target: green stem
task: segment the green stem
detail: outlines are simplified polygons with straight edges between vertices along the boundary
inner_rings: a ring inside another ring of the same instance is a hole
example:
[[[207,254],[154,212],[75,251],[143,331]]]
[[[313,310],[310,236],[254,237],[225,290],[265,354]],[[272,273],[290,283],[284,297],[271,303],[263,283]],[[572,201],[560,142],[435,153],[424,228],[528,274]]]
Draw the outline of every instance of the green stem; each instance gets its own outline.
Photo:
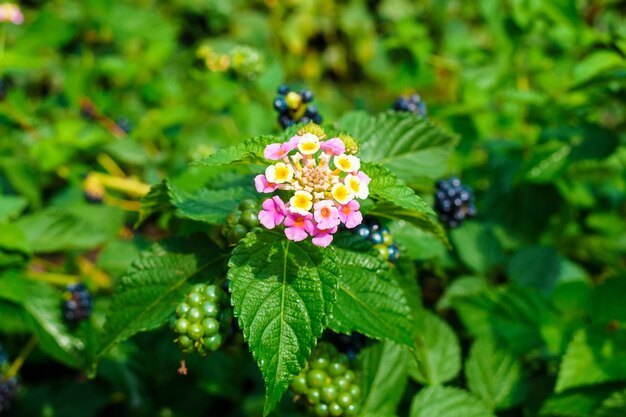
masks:
[[[27,343],[22,349],[11,365],[5,376],[6,379],[10,379],[14,377],[19,371],[23,365],[25,361],[37,344],[38,342],[35,336],[32,336]]]

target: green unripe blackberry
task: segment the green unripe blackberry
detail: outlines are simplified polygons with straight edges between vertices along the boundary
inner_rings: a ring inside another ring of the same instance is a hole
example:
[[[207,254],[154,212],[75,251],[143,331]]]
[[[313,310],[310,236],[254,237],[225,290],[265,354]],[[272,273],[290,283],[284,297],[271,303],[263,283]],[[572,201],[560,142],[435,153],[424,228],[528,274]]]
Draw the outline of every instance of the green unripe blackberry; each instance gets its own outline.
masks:
[[[175,340],[183,352],[188,353],[195,351],[205,356],[208,352],[218,350],[224,339],[223,335],[231,329],[232,315],[227,300],[227,295],[222,289],[214,285],[199,284],[194,286],[181,303],[176,307],[176,319],[173,323],[172,328],[178,336]]]
[[[361,393],[354,371],[350,369],[350,364],[346,355],[338,352],[334,346],[325,342],[321,342],[314,351],[306,367],[292,381],[291,388],[307,406],[310,414],[321,417],[328,416],[340,417],[345,416],[353,416],[358,415]]]
[[[236,209],[231,212],[226,219],[225,223],[221,227],[221,235],[225,238],[229,245],[235,245],[249,232],[253,230],[258,229],[260,224],[258,218],[259,207],[256,201],[252,200],[243,200]]]

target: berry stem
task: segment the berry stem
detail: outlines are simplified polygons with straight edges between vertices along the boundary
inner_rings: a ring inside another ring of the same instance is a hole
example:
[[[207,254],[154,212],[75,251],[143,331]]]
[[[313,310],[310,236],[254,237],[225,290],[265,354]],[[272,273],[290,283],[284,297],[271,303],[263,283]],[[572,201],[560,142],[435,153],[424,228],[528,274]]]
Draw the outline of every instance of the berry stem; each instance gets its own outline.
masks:
[[[125,178],[127,177],[123,170],[119,166],[110,156],[104,153],[102,153],[97,156],[97,160],[100,165],[111,175],[116,177]]]
[[[37,345],[38,341],[35,336],[32,336],[27,343],[22,349],[19,354],[12,363],[5,376],[6,379],[10,379],[16,376],[19,371],[23,365],[27,358],[35,347]]]
[[[177,370],[180,375],[185,375],[185,377],[188,373],[188,369],[186,366],[185,360],[184,357],[184,353],[181,353],[181,360],[179,369]]]
[[[43,272],[33,271],[28,271],[26,275],[27,278],[38,281],[64,286],[80,282],[80,277],[73,275],[58,273]]]

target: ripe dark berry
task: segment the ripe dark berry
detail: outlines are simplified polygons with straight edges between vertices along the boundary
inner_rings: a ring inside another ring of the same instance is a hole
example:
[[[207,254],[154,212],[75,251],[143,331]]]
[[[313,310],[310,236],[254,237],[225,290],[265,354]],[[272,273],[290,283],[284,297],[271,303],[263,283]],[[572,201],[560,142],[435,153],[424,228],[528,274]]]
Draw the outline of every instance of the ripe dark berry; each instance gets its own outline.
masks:
[[[313,99],[313,93],[309,90],[302,90],[300,93],[301,99],[302,97],[302,102],[305,103],[311,102]]]
[[[439,180],[436,184],[437,189],[435,193],[435,210],[437,211],[440,221],[449,228],[455,228],[461,225],[463,221],[476,215],[476,209],[473,199],[473,193],[470,187],[463,185],[458,177],[452,177],[447,180]]]
[[[233,245],[237,243],[249,232],[258,228],[259,228],[258,212],[259,212],[258,206],[256,200],[244,200],[239,205],[227,218],[225,222],[221,227],[221,235],[227,240],[228,244]]]
[[[350,369],[350,362],[344,354],[340,353],[330,344],[321,341],[312,354],[308,364],[292,381],[291,388],[299,397],[306,406],[311,414],[322,417],[327,416],[356,416],[360,408],[361,391],[354,371]]]
[[[80,283],[79,284],[71,285],[67,287],[63,297],[64,299],[62,306],[63,314],[64,319],[70,324],[75,325],[82,321],[87,319],[90,317],[93,307],[93,299],[89,291],[84,284]]]
[[[205,355],[210,352],[219,349],[223,341],[224,335],[230,331],[232,318],[232,312],[227,302],[227,294],[216,285],[196,284],[187,295],[184,301],[179,304],[176,309],[176,319],[172,324],[172,328],[178,336],[175,340],[183,352],[189,353],[195,350],[201,355]]]
[[[274,109],[280,113],[284,112],[288,109],[287,104],[284,97],[283,96],[279,96],[275,98],[273,103]]]
[[[324,339],[333,344],[334,347],[340,352],[345,354],[350,361],[354,361],[362,349],[370,344],[372,341],[362,334],[354,331],[351,335],[340,334],[328,330],[324,335]]]
[[[16,397],[19,389],[19,384],[15,378],[11,378],[7,379],[0,377],[0,413],[9,408]]]
[[[290,92],[290,88],[286,85],[282,84],[284,85],[280,85],[277,89],[277,93],[280,95],[284,95],[283,96]]]
[[[392,109],[399,112],[409,112],[414,114],[420,117],[427,117],[427,112],[426,105],[418,94],[413,94],[407,97],[402,96],[397,99],[393,104]]]
[[[274,100],[273,105],[278,114],[278,122],[284,129],[298,123],[306,124],[312,121],[319,124],[322,120],[317,109],[314,105],[310,104],[313,99],[313,93],[308,90],[301,90],[300,93],[293,91],[285,85],[282,85],[277,89],[278,95]]]
[[[129,134],[132,130],[132,125],[129,120],[123,117],[120,117],[116,119],[116,123],[120,129],[122,129],[125,133]]]

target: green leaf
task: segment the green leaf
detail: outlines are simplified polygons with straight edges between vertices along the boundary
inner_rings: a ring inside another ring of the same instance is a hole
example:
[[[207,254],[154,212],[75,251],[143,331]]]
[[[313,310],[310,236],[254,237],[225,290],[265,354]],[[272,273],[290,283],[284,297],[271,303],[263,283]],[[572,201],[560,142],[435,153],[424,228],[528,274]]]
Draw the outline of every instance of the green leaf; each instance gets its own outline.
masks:
[[[372,338],[382,340],[387,339],[412,347],[410,309],[402,289],[396,281],[390,279],[387,263],[379,257],[374,255],[342,249],[336,249],[338,267],[341,269],[341,276],[338,281],[337,302],[334,307],[330,327],[337,332],[350,334],[354,330]]]
[[[594,412],[593,417],[623,417],[626,413],[626,388],[615,392],[603,402],[601,406]]]
[[[432,235],[427,233],[420,229],[405,221],[397,221],[390,224],[390,231],[396,241],[402,245],[402,255],[414,260],[426,260],[434,258],[442,258],[447,254],[447,249],[443,243]]]
[[[10,301],[19,305],[23,308],[25,322],[39,342],[40,349],[58,361],[72,367],[84,366],[82,353],[85,348],[84,342],[70,333],[62,317],[62,301],[61,292],[43,283],[27,279],[15,273],[9,273],[0,277],[0,298]]]
[[[608,279],[602,284],[597,286],[592,293],[591,300],[591,312],[590,316],[595,324],[606,325],[613,319],[626,324],[626,309],[623,304],[623,296],[626,292],[626,276],[622,275]]]
[[[417,365],[413,364],[410,371],[412,377],[422,384],[433,385],[439,385],[454,379],[461,370],[461,351],[457,336],[448,324],[436,315],[424,309],[422,314],[415,318],[414,329],[415,346],[417,357]]]
[[[28,333],[30,329],[26,321],[26,316],[25,312],[21,306],[15,303],[2,300],[0,300],[0,317],[3,317],[0,321],[0,332],[5,333]]]
[[[25,198],[18,196],[0,196],[0,223],[3,223],[18,217],[21,212],[25,209],[27,205],[27,201]]]
[[[239,187],[235,187],[222,190],[216,190],[202,189],[192,194],[178,190],[172,187],[170,193],[172,198],[172,202],[177,209],[177,214],[180,216],[213,224],[221,224],[232,211],[237,208],[242,199],[258,197],[252,190],[252,183],[249,189]]]
[[[206,239],[200,236],[193,236],[186,239],[172,239],[159,242],[143,253],[126,274],[121,278],[108,310],[101,346],[95,360],[99,359],[115,345],[139,332],[150,330],[161,326],[174,311],[176,305],[184,296],[191,284],[189,281],[202,277],[204,282],[209,277],[218,276],[220,269],[216,268],[222,259],[217,248]]]
[[[575,417],[587,417],[592,415],[593,411],[597,409],[616,389],[617,387],[613,384],[604,384],[606,385],[593,386],[569,390],[550,396],[544,403],[541,408],[539,415],[544,416]]]
[[[282,234],[271,232],[250,234],[236,246],[229,263],[230,290],[235,313],[251,351],[262,372],[266,387],[266,399],[264,415],[268,414],[277,404],[287,388],[292,377],[299,373],[328,323],[337,294],[337,282],[341,276],[332,250],[319,248],[308,242],[291,243]]]
[[[364,112],[358,111],[345,114],[339,122],[339,127],[355,137],[359,143],[359,156],[362,161],[376,162],[388,168],[400,178],[408,182],[414,182],[425,178],[430,179],[435,179],[440,177],[445,173],[448,160],[457,142],[457,138],[453,135],[428,119],[415,117],[413,114],[397,112],[385,112],[372,116]]]
[[[607,382],[626,380],[626,334],[620,331],[610,332],[604,327],[580,329],[570,343],[561,363],[555,390],[558,394],[568,389],[589,385],[595,385]]]
[[[455,416],[472,417],[495,417],[480,400],[467,392],[458,388],[437,386],[423,388],[413,400],[409,415],[411,417],[451,417]]]
[[[474,271],[481,273],[485,273],[492,269],[502,262],[504,255],[502,245],[494,233],[494,229],[476,222],[471,222],[465,224],[461,227],[452,231],[450,235],[455,248],[459,256],[465,265]]]
[[[21,230],[13,224],[0,224],[0,249],[8,251],[16,251],[27,255],[31,253],[31,248],[29,243]]]
[[[373,416],[394,415],[403,396],[405,387],[408,381],[407,368],[409,357],[409,353],[398,345],[389,342],[375,344],[365,349],[360,353],[358,361],[358,368],[360,372],[360,379],[363,395],[361,416]]]
[[[66,250],[83,250],[93,248],[105,242],[116,235],[123,222],[124,212],[111,207],[86,205],[66,209],[48,208],[31,215],[23,217],[14,223],[23,232],[35,253],[45,253]]]
[[[561,259],[556,250],[551,247],[533,246],[521,250],[512,257],[507,268],[507,272],[512,281],[521,287],[532,287],[537,288],[544,296],[549,296],[554,290],[561,272]]]
[[[468,388],[482,399],[492,409],[506,409],[519,404],[524,400],[528,388],[524,380],[522,363],[506,350],[498,346],[489,338],[481,338],[476,340],[472,346],[466,363],[465,372]]]
[[[445,305],[449,305],[456,310],[464,324],[473,336],[490,336],[503,343],[516,354],[521,354],[544,346],[544,342],[541,332],[541,323],[554,319],[554,313],[549,310],[545,300],[534,291],[526,289],[505,286],[495,289],[489,287],[474,279],[463,281],[463,288],[459,287],[455,289],[456,293],[446,297]]]
[[[417,227],[433,234],[445,243],[447,243],[446,233],[438,221],[432,208],[401,180],[381,165],[370,163],[362,163],[362,170],[372,179],[369,185],[370,197],[376,199],[377,203],[369,214],[390,219],[404,220]]]
[[[591,54],[577,64],[574,69],[574,85],[579,85],[589,81],[607,71],[618,68],[626,68],[626,60],[616,52],[605,50],[600,50]]]
[[[279,138],[272,136],[260,136],[251,138],[238,145],[219,150],[215,153],[204,159],[192,163],[193,165],[214,166],[225,165],[235,163],[263,163],[265,160],[263,156],[263,151],[267,145],[276,142],[280,142]]]
[[[145,220],[154,214],[159,212],[163,212],[173,208],[172,204],[170,201],[169,188],[169,184],[167,180],[164,180],[160,183],[153,186],[148,193],[141,199],[140,204],[141,202],[138,219],[135,223],[135,227],[139,227]]]

